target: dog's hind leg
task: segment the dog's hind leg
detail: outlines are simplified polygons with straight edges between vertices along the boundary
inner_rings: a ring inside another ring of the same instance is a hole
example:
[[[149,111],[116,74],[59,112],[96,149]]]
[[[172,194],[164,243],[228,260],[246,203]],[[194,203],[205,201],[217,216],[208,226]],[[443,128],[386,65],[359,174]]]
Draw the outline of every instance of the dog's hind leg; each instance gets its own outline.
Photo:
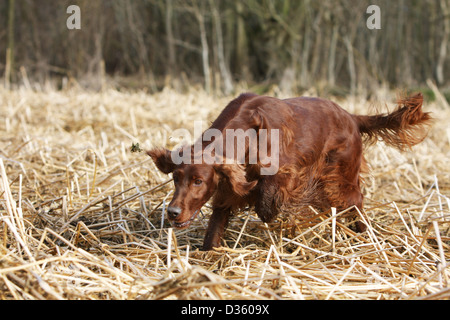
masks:
[[[266,176],[260,180],[256,187],[256,195],[255,210],[257,214],[263,222],[269,222],[278,214],[278,210],[276,202],[277,194],[280,189],[277,183],[275,176]]]

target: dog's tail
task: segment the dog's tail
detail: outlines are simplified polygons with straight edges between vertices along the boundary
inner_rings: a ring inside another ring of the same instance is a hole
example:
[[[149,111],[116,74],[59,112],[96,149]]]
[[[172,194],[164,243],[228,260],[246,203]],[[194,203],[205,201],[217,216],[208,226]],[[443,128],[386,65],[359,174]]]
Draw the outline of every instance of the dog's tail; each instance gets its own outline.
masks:
[[[432,120],[430,113],[422,112],[423,95],[419,93],[409,97],[398,100],[398,107],[392,113],[369,116],[353,116],[366,143],[374,143],[381,139],[388,145],[393,146],[402,150],[413,146],[424,140],[427,135],[429,126]]]

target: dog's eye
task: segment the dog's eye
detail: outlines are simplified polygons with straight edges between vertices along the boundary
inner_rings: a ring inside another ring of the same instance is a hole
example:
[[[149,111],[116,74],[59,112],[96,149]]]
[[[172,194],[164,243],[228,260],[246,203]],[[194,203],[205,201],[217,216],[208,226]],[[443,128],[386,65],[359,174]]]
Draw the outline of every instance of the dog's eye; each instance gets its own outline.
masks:
[[[200,179],[195,179],[194,181],[194,185],[198,186],[201,185],[203,181]]]

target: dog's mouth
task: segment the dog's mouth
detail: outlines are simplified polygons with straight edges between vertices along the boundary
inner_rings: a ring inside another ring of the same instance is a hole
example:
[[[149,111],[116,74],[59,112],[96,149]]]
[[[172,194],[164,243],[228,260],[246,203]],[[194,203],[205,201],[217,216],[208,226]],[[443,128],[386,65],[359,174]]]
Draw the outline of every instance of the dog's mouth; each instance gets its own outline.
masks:
[[[171,222],[174,227],[178,229],[182,229],[188,227],[191,223],[196,217],[198,214],[200,210],[198,210],[194,212],[194,213],[187,221],[183,222],[179,222],[173,221]]]

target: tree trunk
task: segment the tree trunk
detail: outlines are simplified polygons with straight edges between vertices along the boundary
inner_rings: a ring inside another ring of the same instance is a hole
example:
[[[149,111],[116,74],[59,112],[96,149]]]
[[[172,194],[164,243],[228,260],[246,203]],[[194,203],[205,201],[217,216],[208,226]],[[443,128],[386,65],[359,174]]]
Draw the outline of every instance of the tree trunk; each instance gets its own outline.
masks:
[[[236,72],[240,73],[242,79],[248,79],[250,73],[248,68],[249,64],[247,36],[245,30],[245,23],[243,17],[243,7],[241,1],[236,1],[237,20],[237,24],[236,47]]]
[[[334,86],[335,84],[335,67],[336,53],[336,49],[338,34],[338,27],[339,26],[335,25],[333,27],[332,36],[330,44],[330,49],[328,63],[328,81],[330,86]]]
[[[303,42],[302,55],[300,75],[300,83],[302,87],[307,87],[310,83],[309,78],[308,63],[308,59],[310,54],[311,40],[311,26],[312,22],[311,19],[307,19],[309,13],[305,12],[304,16],[305,18],[305,29]],[[308,0],[304,5],[305,10],[310,10],[309,7],[310,3]]]
[[[12,80],[13,76],[14,62],[14,8],[15,0],[9,0],[8,24],[8,46],[6,54],[5,78],[5,87],[10,90],[10,84]]]
[[[214,0],[210,0],[210,5],[212,10],[212,14],[215,28],[217,40],[217,53],[220,72],[223,79],[223,93],[227,95],[231,93],[233,89],[233,85],[231,76],[228,67],[227,67],[224,55],[223,40],[222,30],[219,12],[218,11]]]
[[[168,64],[168,72],[171,78],[173,78],[176,72],[177,67],[176,64],[176,56],[174,42],[172,26],[173,8],[172,0],[166,0],[166,17],[165,21],[166,37],[169,63]]]
[[[202,58],[202,62],[204,75],[205,85],[205,89],[207,93],[210,93],[212,89],[211,78],[211,74],[209,62],[209,51],[206,33],[203,14],[201,13],[199,8],[196,8],[195,14],[198,21],[200,34]]]
[[[445,80],[444,75],[444,63],[447,57],[447,51],[448,41],[450,37],[450,11],[448,5],[447,0],[441,0],[440,3],[444,21],[443,20],[444,25],[443,36],[440,47],[438,59],[436,66],[436,76],[438,84],[443,84]]]
[[[355,95],[356,83],[356,75],[354,59],[353,48],[351,41],[349,36],[345,36],[344,40],[347,49],[348,59],[348,67],[350,78],[350,89],[351,95]]]

